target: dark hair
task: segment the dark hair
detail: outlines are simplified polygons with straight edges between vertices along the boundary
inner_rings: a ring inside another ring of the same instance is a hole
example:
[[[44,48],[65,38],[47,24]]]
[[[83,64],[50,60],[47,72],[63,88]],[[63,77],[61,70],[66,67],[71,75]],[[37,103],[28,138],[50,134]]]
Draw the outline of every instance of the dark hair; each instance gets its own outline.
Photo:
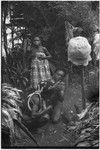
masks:
[[[54,73],[55,74],[61,71],[65,74],[63,76],[64,78],[66,74],[65,70],[61,69],[57,69]]]
[[[39,36],[36,36],[32,38],[32,45],[35,46],[34,44],[35,38],[38,38],[39,42],[40,40],[40,45],[42,45],[41,42],[42,44],[41,39]]]
[[[35,40],[36,38],[41,41],[40,37],[37,36],[32,39]]]

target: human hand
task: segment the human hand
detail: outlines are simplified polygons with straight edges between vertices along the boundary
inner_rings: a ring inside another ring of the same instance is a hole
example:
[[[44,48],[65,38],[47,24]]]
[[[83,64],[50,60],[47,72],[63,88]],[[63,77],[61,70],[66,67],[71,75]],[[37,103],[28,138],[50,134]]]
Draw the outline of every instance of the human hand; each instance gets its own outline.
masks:
[[[41,60],[45,59],[46,58],[42,55],[37,57]]]

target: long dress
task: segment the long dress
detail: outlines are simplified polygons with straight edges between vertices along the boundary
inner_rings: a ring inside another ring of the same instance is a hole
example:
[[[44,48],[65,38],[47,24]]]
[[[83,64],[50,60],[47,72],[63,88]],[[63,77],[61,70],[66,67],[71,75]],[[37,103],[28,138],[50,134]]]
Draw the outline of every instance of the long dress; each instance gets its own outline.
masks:
[[[46,81],[51,80],[51,75],[49,65],[49,63],[47,59],[42,59],[44,60],[39,59],[38,56],[44,56],[45,57],[46,56],[44,52],[40,51],[42,52],[36,52],[36,57],[32,60],[31,67],[31,76],[30,74],[31,80],[31,87],[35,88],[36,90],[38,88],[38,84],[42,81]]]

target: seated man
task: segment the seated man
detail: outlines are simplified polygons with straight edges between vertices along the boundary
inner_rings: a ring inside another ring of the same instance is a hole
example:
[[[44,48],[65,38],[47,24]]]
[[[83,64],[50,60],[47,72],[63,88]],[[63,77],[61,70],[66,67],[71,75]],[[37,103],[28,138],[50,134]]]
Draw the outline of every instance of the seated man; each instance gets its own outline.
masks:
[[[45,103],[49,104],[48,103],[53,106],[52,120],[54,123],[58,122],[58,121],[60,118],[62,108],[64,97],[63,99],[65,85],[63,81],[62,81],[64,77],[65,73],[61,70],[59,70],[54,74],[53,79],[53,81],[52,82],[48,82],[42,93],[42,96],[45,101],[49,101]]]

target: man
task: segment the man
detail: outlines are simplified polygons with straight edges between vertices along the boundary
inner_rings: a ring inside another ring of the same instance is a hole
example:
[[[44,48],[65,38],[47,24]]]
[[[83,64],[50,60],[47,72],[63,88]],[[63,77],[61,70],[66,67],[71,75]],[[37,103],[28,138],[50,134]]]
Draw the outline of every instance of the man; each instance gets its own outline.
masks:
[[[64,98],[63,97],[64,93],[65,85],[63,81],[64,76],[65,74],[62,70],[58,70],[54,75],[53,77],[53,81],[49,83],[50,82],[48,82],[46,87],[44,89],[42,93],[42,97],[43,97],[45,101],[50,101],[46,103],[48,103],[53,106],[53,110],[51,116],[51,120],[52,118],[53,123],[57,123],[59,121],[61,114],[62,107]]]

